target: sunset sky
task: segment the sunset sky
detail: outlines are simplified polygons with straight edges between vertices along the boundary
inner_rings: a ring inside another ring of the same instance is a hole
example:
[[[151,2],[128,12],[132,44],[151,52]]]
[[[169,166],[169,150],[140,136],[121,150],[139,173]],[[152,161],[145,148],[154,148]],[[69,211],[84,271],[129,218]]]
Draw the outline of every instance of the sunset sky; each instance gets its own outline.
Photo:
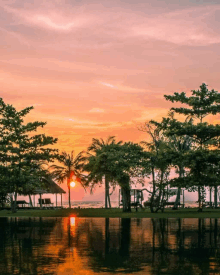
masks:
[[[220,91],[219,73],[220,69],[220,4],[219,0],[113,0],[100,1],[60,0],[46,1],[0,0],[0,68],[1,96],[6,103],[12,104],[19,109],[32,105],[36,108],[29,115],[28,120],[38,120],[47,122],[45,133],[59,138],[57,148],[68,151],[74,149],[76,153],[87,148],[93,137],[106,138],[110,135],[114,135],[121,140],[138,142],[146,138],[145,134],[137,130],[137,125],[153,118],[158,120],[167,113],[172,104],[165,101],[162,95],[197,89],[204,82],[208,84],[208,88]],[[84,194],[84,190],[76,186],[72,195],[73,199],[104,199],[103,190],[99,188],[93,197]]]

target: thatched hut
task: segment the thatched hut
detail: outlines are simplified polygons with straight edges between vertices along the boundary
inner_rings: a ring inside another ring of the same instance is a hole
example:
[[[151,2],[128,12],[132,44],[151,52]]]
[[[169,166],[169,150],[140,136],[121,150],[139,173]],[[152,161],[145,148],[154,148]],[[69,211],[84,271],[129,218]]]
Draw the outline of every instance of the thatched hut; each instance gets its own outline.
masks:
[[[61,196],[61,208],[63,203],[62,198],[62,194],[63,194],[67,193],[59,186],[48,176],[49,177],[43,177],[41,180],[41,187],[32,188],[32,190],[27,190],[21,195],[29,195],[30,202],[30,206],[32,206],[33,204],[31,200],[31,195],[33,195],[34,197],[34,205],[35,207],[35,195],[39,195],[40,197],[39,201],[38,205],[39,204],[41,208],[43,204],[45,204],[42,199],[42,195],[45,194],[55,194],[56,196],[56,208],[57,206],[57,194],[60,194]],[[51,202],[50,204],[52,204]]]

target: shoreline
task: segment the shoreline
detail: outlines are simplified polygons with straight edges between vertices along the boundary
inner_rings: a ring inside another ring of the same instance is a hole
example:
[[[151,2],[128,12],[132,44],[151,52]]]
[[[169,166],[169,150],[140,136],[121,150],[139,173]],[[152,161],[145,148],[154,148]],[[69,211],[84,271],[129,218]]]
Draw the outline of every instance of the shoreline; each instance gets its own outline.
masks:
[[[151,213],[148,209],[135,211],[133,208],[131,213],[126,213],[122,212],[122,209],[116,208],[109,209],[99,208],[86,208],[82,209],[74,208],[72,209],[41,209],[27,210],[23,209],[19,210],[15,213],[11,213],[11,210],[0,210],[0,218],[11,217],[71,217],[82,217],[117,218],[220,218],[220,209],[211,209],[207,208],[202,211],[204,212],[198,212],[198,208],[190,208],[177,210],[167,209],[162,213],[161,212],[155,213]]]

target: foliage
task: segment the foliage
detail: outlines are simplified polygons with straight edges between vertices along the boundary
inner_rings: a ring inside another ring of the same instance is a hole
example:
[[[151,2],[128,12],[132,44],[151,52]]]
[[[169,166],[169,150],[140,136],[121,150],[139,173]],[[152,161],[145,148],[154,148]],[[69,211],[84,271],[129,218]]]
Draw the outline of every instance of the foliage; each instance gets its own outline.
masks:
[[[146,132],[150,138],[150,142],[143,141],[140,143],[147,148],[148,160],[146,167],[149,167],[151,172],[152,180],[150,183],[152,186],[152,190],[145,188],[150,194],[150,198],[149,198],[151,213],[160,211],[158,210],[164,211],[165,202],[167,201],[168,197],[168,193],[166,188],[168,184],[168,178],[170,171],[171,156],[169,152],[168,140],[161,129],[153,122],[149,122],[144,124],[140,130]]]
[[[114,148],[114,146],[122,144],[122,141],[116,142],[115,137],[110,135],[107,140],[92,138],[92,144],[88,147],[87,152],[86,158],[87,160],[84,166],[84,171],[88,172],[86,185],[91,187],[91,193],[93,189],[97,184],[102,184],[103,180],[103,176],[105,179],[105,208],[111,208],[110,195],[109,191],[110,185],[112,186],[114,191],[116,185],[116,181],[114,176],[110,168],[108,158]]]
[[[189,189],[194,186],[198,186],[199,196],[199,210],[202,211],[202,206],[201,189],[204,189],[203,186],[207,186],[219,185],[218,175],[219,173],[219,149],[220,125],[215,125],[204,122],[204,118],[210,115],[215,115],[220,112],[220,94],[216,91],[213,90],[209,91],[206,84],[203,83],[200,87],[200,90],[192,90],[192,96],[187,97],[185,93],[174,93],[174,95],[165,95],[166,99],[172,102],[179,102],[188,105],[188,108],[180,107],[171,109],[173,112],[187,116],[189,119],[183,122],[177,120],[173,118],[168,118],[166,121],[166,127],[164,127],[167,136],[187,136],[191,138],[194,144],[193,149],[184,156],[186,165],[189,171],[185,177],[181,179],[176,179],[171,182],[180,184],[178,185],[186,186],[186,181]]]
[[[202,122],[202,121],[206,116],[210,114],[215,115],[220,112],[220,95],[218,91],[213,90],[209,91],[206,84],[204,83],[200,86],[200,90],[192,90],[192,96],[188,97],[187,97],[185,92],[179,93],[174,92],[174,95],[164,95],[165,99],[170,101],[173,102],[179,102],[187,105],[191,108],[185,108],[181,107],[177,108],[172,108],[170,109],[176,113],[183,114],[190,117],[197,118]]]
[[[168,117],[169,118],[163,118],[161,122],[160,123],[152,120],[151,122],[154,126],[158,128],[158,130],[163,132],[164,136],[166,136],[168,149],[166,154],[169,154],[171,162],[170,163],[172,166],[176,168],[176,173],[178,173],[179,177],[180,178],[185,177],[183,176],[187,173],[185,169],[188,163],[186,159],[185,154],[194,148],[195,144],[193,138],[185,134],[183,135],[176,135],[175,132],[171,134],[171,132],[174,128],[173,129],[173,124],[178,122],[178,121],[174,119],[174,114],[170,113]],[[180,203],[181,185],[175,185],[173,186],[178,186],[178,189],[176,198],[175,203],[173,209],[177,209]],[[186,124],[189,120],[192,121],[192,119],[185,119]],[[169,134],[167,133],[169,130]]]
[[[65,181],[67,181],[68,190],[69,194],[69,208],[71,208],[70,187],[71,180],[75,180],[72,178],[74,177],[76,181],[80,182],[84,187],[85,177],[82,172],[83,166],[85,159],[84,155],[83,157],[83,152],[80,152],[78,155],[74,156],[74,151],[71,151],[70,155],[66,152],[62,152],[59,157],[58,159],[61,164],[62,165],[51,165],[50,167],[51,171],[52,169],[51,176],[60,183],[62,183]]]
[[[126,194],[122,201],[127,204],[124,208],[124,211],[130,211],[130,184],[134,183],[134,179],[143,182],[143,177],[145,169],[144,158],[145,156],[142,147],[137,144],[129,142],[122,144],[122,142],[116,142],[114,137],[110,137],[106,143],[101,142],[97,140],[93,140],[98,146],[91,150],[90,146],[88,151],[92,151],[96,154],[88,154],[87,161],[83,169],[88,172],[88,179],[87,184],[91,184],[92,189],[96,184],[103,182],[102,181],[103,176],[108,179],[109,182],[114,185],[119,184],[122,189],[125,190]]]
[[[49,162],[57,157],[57,150],[49,147],[57,142],[57,139],[43,134],[39,134],[33,135],[32,132],[36,132],[40,126],[42,128],[47,124],[44,122],[37,122],[39,121],[25,123],[24,119],[29,112],[34,108],[32,107],[28,107],[20,111],[18,111],[11,105],[4,103],[3,99],[0,99],[0,151],[1,169],[5,169],[7,175],[4,179],[6,184],[7,193],[15,192],[15,202],[17,198],[17,194],[27,189],[27,185],[33,186],[33,177],[39,179],[38,174],[36,171],[40,169],[40,164],[42,161]],[[2,176],[1,181],[4,180]]]

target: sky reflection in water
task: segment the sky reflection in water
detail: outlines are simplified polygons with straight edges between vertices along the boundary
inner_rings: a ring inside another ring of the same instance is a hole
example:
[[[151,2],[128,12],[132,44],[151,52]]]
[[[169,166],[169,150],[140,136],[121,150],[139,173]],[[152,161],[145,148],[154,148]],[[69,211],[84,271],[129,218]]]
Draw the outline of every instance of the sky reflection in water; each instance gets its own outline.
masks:
[[[55,274],[59,275],[76,274],[83,275],[102,274],[198,274],[220,274],[220,241],[219,237],[220,219],[153,219],[85,218],[69,217],[71,218],[0,218],[0,275],[23,274]]]

